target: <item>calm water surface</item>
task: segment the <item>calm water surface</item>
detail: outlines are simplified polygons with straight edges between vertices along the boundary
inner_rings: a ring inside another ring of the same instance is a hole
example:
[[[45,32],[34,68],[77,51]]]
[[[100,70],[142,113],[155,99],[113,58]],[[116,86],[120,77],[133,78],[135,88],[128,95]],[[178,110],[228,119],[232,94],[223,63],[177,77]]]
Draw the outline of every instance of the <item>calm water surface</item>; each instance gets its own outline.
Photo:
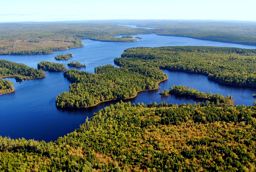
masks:
[[[62,73],[47,73],[46,78],[42,80],[28,81],[20,83],[15,83],[16,92],[10,95],[0,96],[0,135],[15,138],[19,138],[23,137],[29,139],[44,140],[48,141],[56,139],[78,128],[86,119],[105,106],[105,105],[100,106],[91,110],[75,112],[58,111],[55,105],[55,99],[61,92],[68,91],[69,83],[64,77]],[[128,43],[103,42],[88,40],[83,41],[85,47],[82,48],[56,52],[50,55],[14,56],[0,56],[0,59],[5,59],[11,61],[25,64],[35,68],[40,61],[55,61],[54,57],[59,54],[68,53],[72,53],[74,56],[73,60],[79,61],[87,65],[86,72],[93,72],[95,67],[107,64],[113,64],[114,58],[119,57],[125,49],[133,47],[148,47],[171,46],[216,46],[223,47],[256,48],[256,47],[243,45],[200,40],[190,38],[166,36],[151,35],[137,35],[143,39],[136,42]],[[161,84],[159,91],[141,93],[137,98],[132,101],[134,103],[142,103],[165,102],[178,104],[187,103],[196,103],[192,101],[184,99],[178,99],[174,97],[162,97],[158,94],[163,90],[168,89],[173,85],[183,85],[192,87],[204,92],[217,93],[225,95],[231,95],[234,99],[236,104],[248,105],[252,105],[254,101],[252,95],[256,90],[225,87],[208,80],[207,77],[201,75],[164,71],[168,75],[169,80]],[[64,64],[69,62],[63,62]]]

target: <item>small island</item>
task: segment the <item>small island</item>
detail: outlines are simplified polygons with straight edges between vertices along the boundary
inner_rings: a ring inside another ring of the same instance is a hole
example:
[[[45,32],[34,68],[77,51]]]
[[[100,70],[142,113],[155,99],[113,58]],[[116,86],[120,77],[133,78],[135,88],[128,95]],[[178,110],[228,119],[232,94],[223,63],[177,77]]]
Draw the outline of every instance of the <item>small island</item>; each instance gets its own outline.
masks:
[[[17,82],[21,82],[25,80],[30,80],[41,79],[45,77],[45,73],[43,71],[34,69],[23,64],[16,63],[4,60],[0,60],[0,96],[5,94],[9,94],[15,92],[15,89],[12,82],[7,80],[3,80],[6,78],[14,78]]]
[[[175,86],[168,92],[171,94],[178,97],[190,98],[191,99],[206,102],[211,102],[215,104],[221,104],[230,105],[234,105],[234,103],[231,97],[229,96],[226,97],[218,94],[212,94],[201,92],[195,89],[190,88],[183,86]]]
[[[71,54],[65,54],[63,55],[59,55],[55,57],[55,60],[62,61],[60,60],[65,60],[66,61],[72,58],[74,56]]]
[[[122,39],[127,42],[132,42],[137,41],[143,39],[141,37],[137,37],[129,35],[122,35],[118,37],[121,39]]]
[[[161,92],[160,95],[164,97],[166,97],[170,96],[170,91],[169,90],[165,90]]]
[[[10,81],[4,80],[0,80],[0,95],[9,94],[15,92],[14,86],[13,85]]]
[[[66,69],[64,65],[62,64],[50,62],[44,61],[42,63],[41,61],[38,65],[38,69],[51,72],[62,72],[66,71]]]
[[[69,63],[68,62],[68,66],[74,68],[79,68],[77,69],[84,68],[87,66],[85,64],[81,64],[81,63],[77,61],[73,61]]]
[[[70,86],[69,92],[65,92],[59,95],[56,99],[56,104],[58,108],[66,110],[86,109],[94,107],[106,102],[110,102],[122,100],[127,100],[135,98],[140,92],[150,90],[157,90],[159,87],[159,83],[166,80],[168,78],[161,71],[160,69],[152,70],[148,68],[140,68],[136,66],[128,70],[122,67],[118,68],[111,65],[106,65],[95,68],[95,72],[94,74],[76,70],[70,70],[65,72],[64,76],[72,83]]]
[[[41,79],[45,77],[45,75],[43,71],[34,69],[30,67],[23,64],[16,63],[4,60],[0,60],[0,79],[9,78],[15,78],[16,81],[20,82],[26,80],[30,80]]]

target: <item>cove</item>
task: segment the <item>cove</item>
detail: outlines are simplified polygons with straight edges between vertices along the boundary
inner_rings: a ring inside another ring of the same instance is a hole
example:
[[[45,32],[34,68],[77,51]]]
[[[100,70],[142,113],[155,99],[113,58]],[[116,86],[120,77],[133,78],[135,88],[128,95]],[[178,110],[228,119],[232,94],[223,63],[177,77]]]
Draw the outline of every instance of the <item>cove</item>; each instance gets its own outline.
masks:
[[[232,96],[232,97],[234,101],[235,105],[244,105],[248,106],[253,105],[254,101],[253,95],[256,91],[256,89],[249,89],[239,88],[224,86],[220,85],[213,81],[209,80],[207,76],[202,75],[198,74],[194,74],[182,72],[176,72],[165,70],[162,71],[168,76],[168,80],[160,84],[160,87],[158,91],[146,92],[144,92],[138,95],[132,102],[134,103],[138,103],[143,102],[146,104],[151,104],[155,102],[159,103],[160,102],[172,104],[196,103],[198,103],[191,100],[185,99],[176,98],[175,96],[171,96],[165,97],[161,96],[160,93],[165,90],[169,90],[170,88],[171,87],[177,85],[190,87],[198,90],[204,92],[215,94],[220,94],[226,96]]]
[[[13,138],[21,138],[50,141],[75,130],[85,121],[87,117],[92,117],[94,113],[110,103],[104,104],[92,109],[84,111],[72,112],[61,111],[56,108],[55,103],[56,96],[63,92],[68,90],[69,82],[64,78],[62,73],[46,73],[46,78],[42,80],[28,81],[20,83],[14,83],[16,91],[14,94],[0,96],[0,135]],[[95,67],[107,64],[114,64],[114,58],[119,57],[125,49],[135,47],[149,47],[172,46],[207,46],[230,47],[246,48],[251,49],[256,47],[243,45],[193,39],[192,38],[165,36],[151,35],[135,35],[142,38],[136,42],[123,43],[111,42],[104,42],[89,40],[83,40],[84,47],[82,48],[59,51],[49,55],[13,56],[0,56],[0,59],[4,59],[28,65],[35,68],[40,61],[50,61],[55,62],[54,56],[71,52],[74,56],[73,60],[86,64],[87,68],[85,70],[88,72],[93,72]],[[130,102],[135,103],[143,103],[147,104],[155,102],[159,103],[164,102],[179,104],[188,103],[195,103],[194,101],[183,99],[178,99],[172,96],[168,97],[162,97],[158,94],[163,90],[168,89],[173,85],[183,85],[192,87],[201,91],[226,95],[231,95],[234,99],[236,104],[248,105],[252,105],[254,101],[252,95],[256,90],[236,88],[221,86],[213,82],[208,80],[206,76],[194,74],[190,74],[179,72],[170,72],[165,70],[164,72],[168,75],[168,81],[161,83],[159,91],[142,92]],[[66,64],[69,62],[61,62]]]

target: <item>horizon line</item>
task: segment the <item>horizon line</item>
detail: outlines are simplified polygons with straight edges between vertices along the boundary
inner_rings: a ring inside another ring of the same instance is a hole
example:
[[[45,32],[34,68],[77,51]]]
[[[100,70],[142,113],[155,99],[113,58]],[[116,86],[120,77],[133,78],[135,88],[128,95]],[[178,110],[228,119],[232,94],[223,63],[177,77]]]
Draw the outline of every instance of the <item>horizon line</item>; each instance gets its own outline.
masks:
[[[76,19],[72,20],[43,20],[39,21],[33,20],[15,21],[0,21],[0,24],[4,24],[19,23],[59,23],[64,22],[62,23],[69,22],[89,22],[106,21],[185,21],[187,22],[192,21],[209,22],[238,22],[256,23],[256,20],[244,20],[226,19],[89,19],[81,20]]]

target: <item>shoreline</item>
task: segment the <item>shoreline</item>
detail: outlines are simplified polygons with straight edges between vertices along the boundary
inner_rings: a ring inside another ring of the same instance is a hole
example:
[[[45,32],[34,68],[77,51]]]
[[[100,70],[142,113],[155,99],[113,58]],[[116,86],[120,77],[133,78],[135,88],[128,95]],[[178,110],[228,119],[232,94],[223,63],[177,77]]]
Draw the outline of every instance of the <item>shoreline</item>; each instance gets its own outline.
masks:
[[[11,75],[7,76],[0,76],[0,79],[15,79],[16,82],[30,81],[37,80],[45,79],[46,78],[45,74],[44,76],[39,78],[40,77],[36,78],[27,78],[19,79],[19,76],[17,75]]]
[[[88,107],[82,108],[60,108],[56,106],[59,109],[65,111],[75,111],[91,109],[106,103],[112,103],[120,101],[127,101],[135,99],[138,95],[139,94],[145,92],[151,91],[155,91],[159,90],[160,85],[161,83],[166,81],[169,79],[167,75],[166,78],[161,81],[158,82],[158,88],[154,89],[153,89],[144,90],[137,92],[137,94],[131,97],[124,99],[116,99],[108,100],[92,105]],[[175,69],[166,68],[160,67],[160,68],[164,74],[163,70],[166,70],[172,72],[182,72],[190,74],[197,74],[201,75],[206,76],[208,80],[213,82],[221,86],[225,86],[233,88],[245,88],[243,87],[250,89],[256,89],[256,87],[252,87],[235,85],[231,85],[231,84],[219,81],[218,80],[214,78],[210,78],[209,74],[201,72],[194,72],[189,70]]]
[[[0,79],[0,96],[1,96],[13,93],[15,92],[15,88],[12,82],[11,82],[7,80]]]
[[[162,67],[160,67],[160,69],[165,70],[167,70],[171,72],[183,72],[189,74],[196,74],[206,76],[208,80],[218,84],[222,86],[224,86],[236,88],[241,88],[256,89],[256,86],[251,86],[239,84],[233,83],[234,84],[230,83],[229,83],[214,77],[215,76],[211,76],[211,74],[202,72],[196,72],[191,70],[185,69],[174,69]]]
[[[127,43],[136,42],[137,40],[138,39],[130,40],[109,40],[88,38],[85,37],[80,39],[81,43],[81,45],[77,46],[70,47],[64,48],[59,48],[51,49],[47,52],[48,51],[32,51],[29,53],[12,52],[10,53],[1,53],[0,51],[0,56],[26,56],[43,55],[50,55],[57,52],[61,52],[69,50],[83,48],[85,46],[82,42],[85,40],[89,40],[101,42],[111,42]]]
[[[10,89],[6,92],[5,90],[2,94],[1,91],[0,89],[0,96],[8,95],[11,94],[15,93],[15,89],[13,88],[11,89]]]
[[[48,50],[48,52],[44,51],[39,52],[33,51],[35,52],[31,51],[31,53],[23,53],[17,52],[5,53],[1,53],[0,51],[0,57],[1,55],[10,56],[24,56],[43,55],[48,55],[52,54],[56,52],[60,52],[74,49],[78,49],[84,47],[83,41],[85,40],[89,40],[101,42],[111,42],[128,43],[135,42],[139,39],[127,40],[108,40],[92,38],[82,37],[81,39],[80,37],[81,45],[77,46],[70,47],[64,48],[57,48]],[[253,43],[244,43],[232,41],[224,41],[212,39],[203,38],[199,38],[191,36],[186,36],[171,34],[165,34],[151,33],[147,33],[143,35],[149,35],[153,34],[158,36],[173,37],[188,38],[205,41],[209,41],[223,43],[240,45],[249,46],[254,46],[251,48],[240,48],[243,49],[256,49],[256,41],[253,45]],[[233,48],[231,47],[225,47],[228,48]],[[137,34],[134,35],[135,38]],[[118,36],[117,34],[116,36]],[[113,38],[115,38],[114,36]]]
[[[201,38],[190,36],[179,35],[171,34],[164,34],[152,33],[160,36],[168,36],[177,37],[188,38],[200,40],[207,41],[218,42],[223,43],[227,43],[239,45],[250,46],[256,46],[256,42],[254,43],[248,43],[250,42],[244,43],[233,41],[225,41],[213,39]],[[245,48],[243,49],[247,49],[249,48]],[[255,50],[256,48],[256,47],[254,48]]]
[[[75,111],[84,110],[91,109],[106,103],[112,103],[120,101],[128,101],[134,99],[141,93],[151,91],[158,91],[160,87],[160,84],[168,80],[168,78],[166,75],[165,79],[162,80],[157,83],[158,84],[158,88],[153,89],[149,89],[140,91],[137,92],[136,95],[133,96],[128,98],[122,99],[114,99],[103,101],[93,105],[83,108],[61,108],[57,106],[57,102],[55,103],[57,108],[60,110],[65,111]]]

